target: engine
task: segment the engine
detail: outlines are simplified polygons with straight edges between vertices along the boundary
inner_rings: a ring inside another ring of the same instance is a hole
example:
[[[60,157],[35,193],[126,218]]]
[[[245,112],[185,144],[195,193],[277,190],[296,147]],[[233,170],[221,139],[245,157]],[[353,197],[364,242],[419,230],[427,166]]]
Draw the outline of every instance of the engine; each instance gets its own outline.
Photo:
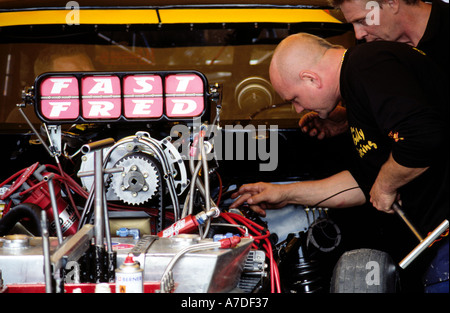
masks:
[[[0,289],[4,292],[93,292],[105,287],[108,292],[251,292],[266,288],[269,276],[272,291],[280,290],[277,265],[274,259],[270,234],[263,222],[250,217],[246,212],[231,212],[220,205],[221,187],[217,179],[213,134],[220,116],[220,87],[208,85],[204,74],[192,72],[48,73],[38,76],[33,87],[24,92],[23,106],[32,104],[44,127],[44,134],[28,123],[55,163],[48,164],[35,163],[2,182],[3,216],[0,220]],[[66,130],[68,124],[77,129],[106,125],[120,125],[128,131],[141,125],[171,126],[170,132],[136,130],[133,134],[105,137],[102,133],[86,138]],[[67,173],[68,164],[72,166],[71,174]],[[208,123],[209,116],[213,116],[213,123]],[[21,111],[27,121],[27,115]]]
[[[46,73],[37,78],[33,87],[24,91],[22,107],[32,105],[43,124],[41,131],[37,130],[20,107],[20,111],[53,163],[36,162],[13,175],[0,184],[1,196],[4,208],[0,224],[0,289],[4,292],[115,292],[119,293],[254,292],[320,292],[324,290],[319,265],[315,260],[316,254],[332,251],[340,242],[340,231],[327,217],[326,210],[293,207],[294,217],[288,221],[295,231],[278,238],[291,227],[282,226],[271,233],[267,223],[245,206],[238,210],[229,210],[230,182],[224,183],[219,172],[224,141],[220,122],[221,90],[219,85],[209,85],[204,75],[195,71],[127,72]],[[240,127],[236,133],[248,132],[253,150],[270,136],[270,131]]]

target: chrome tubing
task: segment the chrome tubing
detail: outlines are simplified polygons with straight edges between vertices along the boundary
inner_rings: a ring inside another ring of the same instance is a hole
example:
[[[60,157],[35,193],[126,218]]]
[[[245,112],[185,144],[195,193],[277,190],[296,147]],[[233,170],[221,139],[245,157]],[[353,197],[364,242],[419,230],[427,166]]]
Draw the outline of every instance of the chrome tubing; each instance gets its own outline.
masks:
[[[449,222],[448,220],[444,220],[436,229],[416,246],[399,264],[400,267],[404,269],[418,256],[430,245],[449,227]]]

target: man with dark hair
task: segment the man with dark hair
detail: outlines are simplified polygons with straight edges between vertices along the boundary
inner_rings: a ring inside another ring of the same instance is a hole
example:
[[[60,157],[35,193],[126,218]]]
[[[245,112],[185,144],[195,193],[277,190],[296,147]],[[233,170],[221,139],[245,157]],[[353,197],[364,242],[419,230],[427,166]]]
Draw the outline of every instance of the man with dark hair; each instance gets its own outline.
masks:
[[[403,42],[418,48],[423,51],[436,62],[446,70],[448,70],[449,58],[449,5],[439,0],[435,0],[431,3],[426,3],[420,0],[377,0],[375,5],[375,1],[363,0],[331,0],[333,5],[341,10],[347,21],[353,25],[356,38],[367,42],[379,40]],[[378,15],[380,20],[374,20],[370,18]]]
[[[438,0],[434,0],[430,3],[426,3],[420,0],[330,0],[331,5],[341,10],[346,20],[353,25],[356,39],[368,42],[380,40],[402,42],[417,48],[422,51],[435,62],[448,77],[449,70],[449,45],[450,41],[449,30],[449,4]],[[320,139],[340,134],[348,130],[344,107],[338,106],[327,120],[319,119],[317,115],[313,113],[306,114],[299,123],[303,131]]]

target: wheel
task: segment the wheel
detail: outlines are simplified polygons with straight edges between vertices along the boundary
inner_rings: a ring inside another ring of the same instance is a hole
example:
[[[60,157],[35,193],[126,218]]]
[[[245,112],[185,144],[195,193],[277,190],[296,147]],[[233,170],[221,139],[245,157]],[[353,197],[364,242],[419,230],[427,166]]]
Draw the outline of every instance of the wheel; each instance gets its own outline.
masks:
[[[345,252],[339,259],[334,269],[331,281],[330,290],[331,293],[394,293],[398,291],[399,285],[399,276],[397,266],[392,259],[387,253],[381,251],[370,249],[358,249]]]

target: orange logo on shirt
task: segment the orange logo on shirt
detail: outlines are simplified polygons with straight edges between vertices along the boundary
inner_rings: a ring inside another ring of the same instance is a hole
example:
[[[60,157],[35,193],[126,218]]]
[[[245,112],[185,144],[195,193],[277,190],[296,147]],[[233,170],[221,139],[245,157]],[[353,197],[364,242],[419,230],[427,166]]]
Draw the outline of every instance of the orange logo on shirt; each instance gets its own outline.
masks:
[[[390,138],[394,139],[395,142],[397,142],[401,140],[405,140],[404,139],[403,137],[399,137],[399,136],[398,132],[395,132],[395,134],[392,130],[388,135]]]

